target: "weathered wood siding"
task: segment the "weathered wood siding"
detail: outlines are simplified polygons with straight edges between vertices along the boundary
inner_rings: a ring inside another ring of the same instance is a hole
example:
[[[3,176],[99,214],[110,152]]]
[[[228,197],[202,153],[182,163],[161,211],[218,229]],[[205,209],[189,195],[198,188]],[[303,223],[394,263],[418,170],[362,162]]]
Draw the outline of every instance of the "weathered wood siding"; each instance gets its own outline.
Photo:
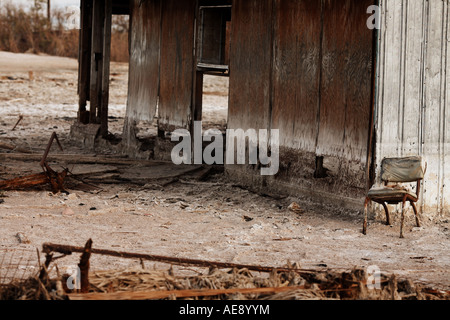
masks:
[[[318,129],[317,121],[319,106],[320,84],[321,18],[321,1],[311,1],[283,0],[276,2],[275,39],[274,51],[273,98],[272,127],[280,129],[281,145],[296,149],[300,149],[306,152],[315,152]]]
[[[127,117],[131,120],[139,120],[152,121],[155,117],[158,100],[159,80],[160,40],[161,20],[161,8],[160,0],[144,1],[136,0],[132,0],[131,7],[131,47],[129,69],[129,85],[128,96]]]
[[[321,84],[320,119],[318,142],[316,151],[318,155],[338,157],[350,161],[354,161],[365,165],[367,156],[368,136],[370,121],[372,78],[372,60],[373,32],[367,28],[367,8],[375,2],[371,0],[333,0],[335,1],[323,1],[322,79]]]
[[[178,1],[174,0],[156,0],[148,1],[132,0],[131,7],[131,44],[127,114],[128,120],[145,121],[153,121],[158,106],[159,126],[161,130],[171,131],[177,128],[189,128],[191,120],[194,56],[194,38],[195,0]]]
[[[271,75],[272,53],[272,0],[235,0],[232,6],[232,30],[230,69],[232,73],[230,77],[229,90],[229,116],[228,129],[262,129],[269,128],[271,103]]]
[[[427,162],[428,166],[422,190],[422,209],[425,214],[448,214],[450,210],[450,145],[449,68],[450,56],[448,48],[450,39],[449,20],[449,0],[383,0],[381,4],[382,16],[382,24],[379,37],[379,65],[377,74],[376,132],[377,136],[376,159],[378,165],[384,157],[418,155],[422,155]]]
[[[194,67],[194,31],[196,0],[163,0],[162,5],[161,55],[160,64],[160,89],[159,112],[159,128],[162,130],[171,131],[177,128],[189,128],[191,123]]]
[[[372,84],[373,31],[367,28],[367,8],[374,4],[374,0],[273,0],[255,1],[235,0],[233,4],[230,63],[229,129],[280,129],[280,171],[275,180],[298,187],[362,197],[366,187],[366,168],[372,100]],[[316,156],[323,156],[325,164],[330,171],[326,179],[314,179]]]
[[[86,113],[86,109],[87,103],[90,99],[90,81],[91,59],[92,31],[92,3],[87,0],[80,0],[80,22],[81,28],[79,38],[79,54],[78,59],[79,63],[78,76],[78,84],[79,106],[78,121],[85,124],[89,123],[89,117]]]

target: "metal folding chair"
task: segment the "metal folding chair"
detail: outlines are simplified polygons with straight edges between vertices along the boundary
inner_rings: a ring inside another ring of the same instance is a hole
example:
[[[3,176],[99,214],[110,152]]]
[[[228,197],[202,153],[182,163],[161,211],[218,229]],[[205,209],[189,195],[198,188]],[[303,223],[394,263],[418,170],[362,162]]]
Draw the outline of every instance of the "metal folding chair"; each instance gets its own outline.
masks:
[[[380,187],[372,187],[369,191],[366,198],[364,208],[364,215],[363,234],[367,235],[367,218],[368,214],[367,209],[369,202],[372,201],[381,204],[385,210],[386,218],[386,224],[391,225],[389,210],[387,205],[402,203],[402,209],[400,233],[400,238],[404,238],[403,232],[403,228],[405,213],[405,203],[409,201],[414,210],[417,226],[420,227],[420,222],[418,212],[415,203],[419,200],[421,179],[423,179],[426,171],[426,164],[421,157],[405,157],[401,158],[386,158],[382,161],[381,168],[381,179],[384,185]],[[410,190],[402,184],[416,182],[417,184],[414,192]],[[389,183],[395,183],[395,185],[389,185]]]

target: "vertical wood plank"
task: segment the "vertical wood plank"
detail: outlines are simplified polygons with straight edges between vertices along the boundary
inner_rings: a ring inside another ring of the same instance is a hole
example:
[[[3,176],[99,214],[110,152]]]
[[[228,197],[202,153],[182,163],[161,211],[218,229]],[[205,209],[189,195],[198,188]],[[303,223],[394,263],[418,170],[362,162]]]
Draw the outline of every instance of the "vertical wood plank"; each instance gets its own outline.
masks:
[[[402,0],[402,11],[399,2],[387,0],[382,2],[385,21],[381,35],[381,49],[380,56],[384,59],[381,68],[379,87],[380,91],[379,101],[377,106],[378,122],[377,158],[379,163],[384,157],[421,154],[428,164],[421,195],[421,210],[428,215],[449,213],[448,189],[449,181],[447,166],[450,160],[448,155],[450,134],[448,129],[450,121],[448,101],[449,92],[448,60],[449,24],[448,1]],[[403,46],[405,52],[400,59],[398,54]],[[403,23],[398,22],[401,16]]]
[[[442,82],[441,74],[442,66],[443,40],[443,27],[444,23],[443,6],[443,1],[428,1],[428,13],[427,46],[425,64],[425,105],[423,137],[423,151],[428,163],[428,169],[427,178],[424,182],[424,191],[427,202],[426,206],[436,208],[442,201],[442,189],[440,185],[442,172],[441,173],[440,163],[443,156],[443,146],[440,142],[443,131],[441,123],[443,122],[442,113],[444,107],[441,94]]]
[[[193,117],[194,121],[200,121],[202,120],[203,98],[203,84],[204,76],[203,72],[197,71],[196,74],[195,92]]]
[[[276,19],[274,34],[273,95],[272,128],[280,130],[280,144],[285,147],[297,149],[307,152],[315,152],[317,129],[316,123],[319,104],[320,60],[321,20],[321,2],[316,0],[277,0],[275,9]]]
[[[383,55],[383,63],[382,70],[383,76],[381,80],[381,95],[380,106],[382,106],[382,112],[379,119],[380,129],[378,133],[380,150],[381,155],[400,156],[400,143],[399,124],[401,120],[399,117],[399,107],[401,92],[401,79],[402,63],[401,59],[402,45],[401,36],[402,38],[402,18],[403,0],[386,0],[382,2],[383,8],[384,21],[382,33],[384,38]]]
[[[101,88],[102,93],[100,115],[100,121],[101,125],[100,132],[105,139],[108,135],[108,112],[109,96],[110,74],[111,43],[112,19],[112,0],[105,0],[105,5],[103,41],[103,46],[102,73],[103,71],[102,80],[102,84]]]
[[[164,0],[162,4],[161,59],[159,114],[159,130],[172,131],[177,128],[184,128],[189,129],[192,121],[192,110],[195,66],[194,63],[194,46],[195,16],[196,0],[186,0],[182,1],[174,0]]]
[[[450,4],[448,1],[445,5],[445,21],[447,22],[445,26],[445,62],[443,65],[443,72],[445,79],[443,102],[444,104],[444,151],[443,149],[444,157],[442,165],[444,173],[443,182],[443,199],[442,210],[444,215],[450,215],[450,169],[448,169],[450,166]]]
[[[92,33],[91,58],[90,92],[90,123],[99,123],[99,113],[101,105],[101,101],[102,77],[103,73],[102,71],[103,65],[102,61],[103,57],[103,42],[104,10],[104,0],[93,0],[93,10]]]
[[[229,104],[229,116],[228,129],[265,129],[270,127],[271,99],[271,73],[272,51],[272,9],[272,0],[234,0],[232,10],[230,64],[230,80],[229,89],[230,93]]]
[[[365,167],[367,162],[368,146],[372,107],[373,73],[373,46],[374,32],[367,27],[367,8],[374,4],[374,0],[361,0],[359,1],[350,1],[348,5],[348,14],[351,18],[344,19],[346,28],[345,40],[346,42],[345,48],[347,65],[345,67],[345,81],[347,85],[345,117],[345,132],[343,145],[344,151],[344,159],[358,163]]]
[[[87,101],[89,100],[90,80],[91,53],[92,31],[92,8],[89,0],[81,0],[80,7],[81,11],[80,22],[79,50],[78,89],[79,101],[78,122],[85,124],[89,123],[89,118],[86,113]]]
[[[346,161],[356,161],[365,165],[367,156],[369,126],[370,122],[372,83],[372,48],[373,32],[367,28],[366,22],[367,18],[366,12],[367,8],[374,1],[367,0],[358,2],[347,0],[345,1],[324,1],[323,16],[323,34],[322,49],[323,53],[319,133],[316,151],[318,155],[338,157]]]
[[[403,125],[401,154],[404,156],[419,155],[421,147],[421,116],[423,105],[422,94],[423,96],[423,59],[423,55],[425,47],[425,35],[423,32],[424,18],[425,14],[423,1],[408,1],[406,10],[407,16],[405,23],[406,27],[405,36],[404,82],[403,93]]]
[[[158,98],[160,70],[159,72],[161,25],[161,5],[159,0],[141,2],[140,0],[131,0],[130,39],[130,56],[127,111],[126,115],[128,119],[132,120],[153,121],[156,113]]]

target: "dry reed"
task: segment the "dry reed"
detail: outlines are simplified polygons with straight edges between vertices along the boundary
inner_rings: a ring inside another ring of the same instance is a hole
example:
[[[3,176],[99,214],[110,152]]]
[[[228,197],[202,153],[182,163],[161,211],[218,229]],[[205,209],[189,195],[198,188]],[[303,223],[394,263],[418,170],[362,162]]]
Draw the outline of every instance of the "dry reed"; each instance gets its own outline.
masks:
[[[77,29],[67,30],[65,24],[69,14],[60,9],[56,9],[52,11],[52,22],[51,24],[45,14],[38,8],[33,7],[27,10],[20,6],[8,3],[0,8],[0,50],[18,53],[25,53],[44,54],[74,58],[78,58],[79,32]],[[114,16],[111,45],[111,60],[118,62],[128,62],[128,17],[124,16]]]
[[[147,299],[170,300],[172,299],[217,300],[450,300],[450,292],[423,287],[408,280],[400,280],[395,277],[382,275],[380,289],[369,290],[366,284],[366,275],[363,269],[355,269],[348,272],[338,272],[330,271],[313,273],[305,278],[294,272],[287,272],[257,273],[242,269],[223,270],[212,268],[204,274],[199,273],[187,276],[176,275],[171,267],[168,271],[151,270],[139,268],[117,271],[97,271],[89,274],[90,291],[87,295],[79,294],[75,291],[70,290],[63,284],[67,283],[68,275],[58,275],[58,279],[40,280],[37,276],[0,287],[0,299],[48,300],[69,299]]]

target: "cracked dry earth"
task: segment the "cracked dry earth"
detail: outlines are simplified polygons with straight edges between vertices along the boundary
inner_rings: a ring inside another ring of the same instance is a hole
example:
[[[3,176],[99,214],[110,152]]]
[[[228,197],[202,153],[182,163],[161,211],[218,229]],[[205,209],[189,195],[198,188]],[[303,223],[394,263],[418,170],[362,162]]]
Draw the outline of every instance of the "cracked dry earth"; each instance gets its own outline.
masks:
[[[386,226],[381,219],[371,218],[367,236],[362,235],[362,210],[337,209],[330,204],[317,202],[300,194],[296,197],[265,197],[236,186],[222,172],[211,176],[205,181],[198,181],[196,174],[187,172],[176,181],[165,184],[151,177],[182,170],[169,164],[141,165],[134,163],[128,166],[72,164],[68,165],[72,172],[97,172],[90,188],[79,189],[75,183],[68,186],[69,194],[53,194],[47,190],[21,191],[0,191],[0,278],[4,276],[10,256],[15,253],[14,260],[25,254],[37,260],[36,247],[40,250],[45,242],[82,246],[91,238],[94,248],[243,264],[271,266],[283,266],[288,262],[296,262],[306,269],[325,269],[345,270],[357,267],[377,266],[383,273],[396,275],[446,290],[450,289],[449,266],[450,224],[447,216],[424,219],[422,228],[415,228],[412,210],[408,210],[405,226],[405,239],[400,239],[398,213],[394,213],[394,226]],[[93,155],[76,147],[68,139],[71,124],[75,121],[77,106],[77,60],[44,56],[20,55],[0,52],[0,142],[10,143],[41,155],[52,132],[57,133],[64,148],[63,153]],[[120,134],[125,112],[127,85],[127,65],[112,63],[111,112],[111,131]],[[226,84],[223,79],[208,78],[204,90],[211,90],[205,109],[207,120],[222,126],[226,112]],[[5,157],[0,161],[0,181],[41,171],[39,163],[25,159],[15,160]],[[140,265],[140,261],[117,259],[94,255],[91,259],[92,270],[119,269]],[[120,181],[112,183],[108,178],[126,172],[141,175],[139,184]],[[61,271],[78,263],[78,254],[56,261]],[[24,265],[24,260],[16,267],[22,272],[33,271],[34,265]],[[301,207],[301,213],[291,211],[288,207],[294,201]],[[55,169],[68,164],[55,161],[49,164]],[[15,130],[11,130],[21,114],[23,119]],[[61,153],[55,147],[50,154]],[[152,267],[153,263],[145,262],[146,267]],[[3,154],[15,151],[0,150]],[[154,264],[156,268],[168,266]]]

